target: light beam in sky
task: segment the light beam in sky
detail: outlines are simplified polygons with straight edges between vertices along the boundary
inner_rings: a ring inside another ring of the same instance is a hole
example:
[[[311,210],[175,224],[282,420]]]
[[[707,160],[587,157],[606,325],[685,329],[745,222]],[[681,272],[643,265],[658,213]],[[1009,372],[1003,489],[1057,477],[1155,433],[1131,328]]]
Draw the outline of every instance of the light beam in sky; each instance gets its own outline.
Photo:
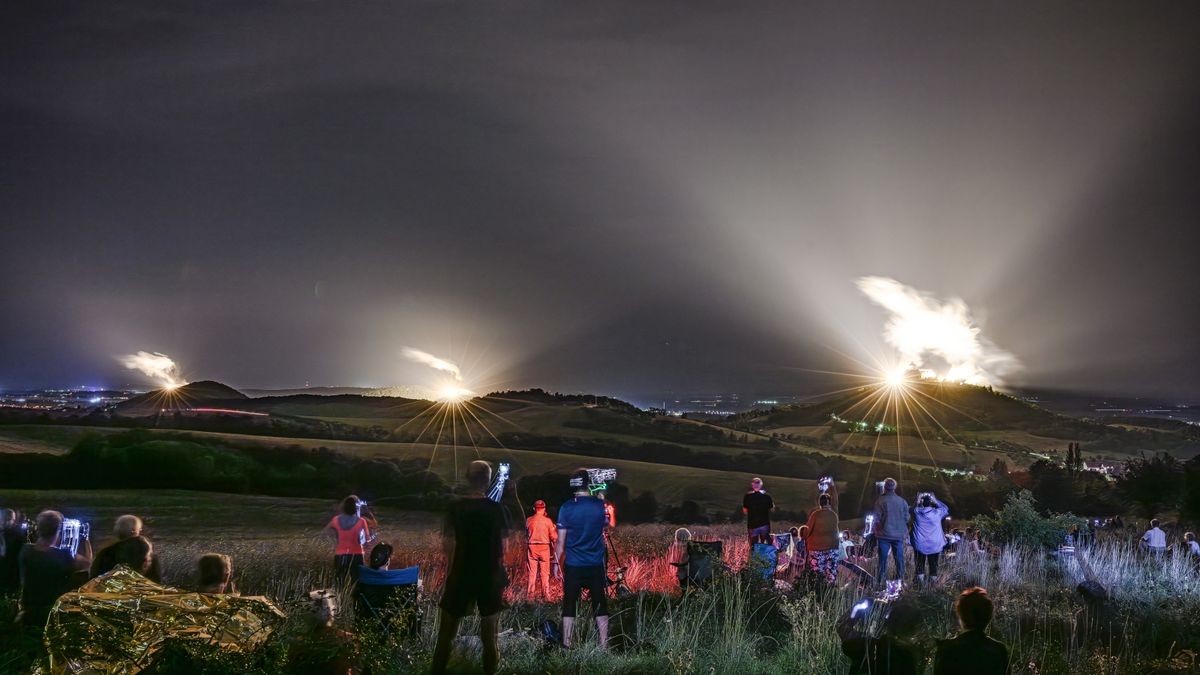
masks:
[[[952,298],[943,302],[932,296],[887,277],[868,276],[858,279],[857,286],[867,297],[890,313],[884,329],[884,340],[899,351],[900,361],[896,369],[885,374],[886,381],[900,384],[909,369],[919,370],[923,378],[985,386],[1003,384],[1002,376],[1020,366],[1014,355],[998,348],[981,335],[981,330],[962,299]]]
[[[404,347],[403,352],[404,357],[410,360],[450,374],[454,377],[455,381],[460,382],[463,380],[459,365],[451,361],[440,358],[424,351],[409,347]]]
[[[165,389],[173,389],[188,383],[180,374],[178,366],[171,358],[163,353],[140,351],[135,354],[126,355],[120,358],[121,363],[128,369],[136,370],[157,381]]]

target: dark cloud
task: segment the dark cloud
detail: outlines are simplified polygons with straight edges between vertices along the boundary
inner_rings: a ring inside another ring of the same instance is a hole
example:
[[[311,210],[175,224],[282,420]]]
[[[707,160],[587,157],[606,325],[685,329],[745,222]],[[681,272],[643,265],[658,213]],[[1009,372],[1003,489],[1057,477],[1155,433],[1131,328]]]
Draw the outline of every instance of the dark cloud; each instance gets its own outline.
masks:
[[[421,377],[398,353],[406,344],[480,363],[497,384],[634,393],[699,388],[786,392],[818,386],[808,369],[843,369],[878,346],[882,314],[854,289],[857,276],[880,273],[942,296],[960,296],[986,319],[986,334],[1026,364],[1020,383],[1196,396],[1197,247],[1197,9],[1186,4],[813,5],[453,3],[116,3],[16,3],[0,13],[0,220],[2,224],[0,386],[126,380],[113,356],[145,348],[176,356],[191,377],[214,377],[240,385],[391,384]]]

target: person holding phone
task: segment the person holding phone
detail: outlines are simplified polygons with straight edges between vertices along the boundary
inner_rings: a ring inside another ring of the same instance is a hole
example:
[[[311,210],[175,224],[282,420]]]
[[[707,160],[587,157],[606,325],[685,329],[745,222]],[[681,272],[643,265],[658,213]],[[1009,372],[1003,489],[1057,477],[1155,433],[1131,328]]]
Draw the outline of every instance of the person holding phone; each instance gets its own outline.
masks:
[[[89,538],[82,538],[76,555],[59,547],[64,516],[59,512],[47,509],[36,516],[37,540],[32,544],[22,547],[19,556],[20,579],[21,583],[19,622],[31,633],[38,635],[43,631],[51,609],[58,598],[78,586],[78,581],[85,580],[92,558],[92,550]]]

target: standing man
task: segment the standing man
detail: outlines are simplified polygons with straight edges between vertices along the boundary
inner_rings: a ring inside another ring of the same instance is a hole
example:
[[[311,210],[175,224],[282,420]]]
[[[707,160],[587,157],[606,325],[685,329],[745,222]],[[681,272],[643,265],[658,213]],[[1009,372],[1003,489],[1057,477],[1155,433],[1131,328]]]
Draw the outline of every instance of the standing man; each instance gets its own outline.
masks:
[[[751,480],[751,490],[744,495],[742,509],[747,517],[747,525],[749,541],[751,547],[756,543],[769,543],[770,533],[770,512],[776,508],[772,498],[763,489],[763,482],[761,478],[756,477]]]
[[[544,596],[549,600],[550,588],[549,582],[552,551],[558,539],[555,523],[547,516],[545,503],[542,499],[534,502],[535,513],[526,520],[528,582],[527,594],[531,600],[535,595],[538,577],[540,577]]]
[[[896,494],[897,481],[890,477],[884,480],[884,493],[878,498],[874,508],[878,521],[875,525],[876,539],[879,549],[878,582],[882,584],[887,581],[887,559],[890,551],[895,560],[898,580],[903,580],[905,571],[904,542],[908,536],[909,508],[903,498]]]
[[[18,593],[20,587],[19,558],[21,550],[27,542],[27,533],[19,526],[17,514],[13,509],[0,509],[0,560],[0,597]]]
[[[558,511],[556,556],[563,579],[563,647],[571,647],[573,626],[578,600],[583,589],[588,590],[596,622],[600,649],[606,649],[608,636],[608,611],[607,606],[604,531],[608,524],[603,502],[588,493],[589,476],[586,469],[579,469],[572,474],[569,484],[573,494],[572,499],[562,505]]]
[[[492,466],[484,460],[470,462],[466,474],[470,494],[452,504],[446,516],[443,533],[445,558],[449,561],[444,593],[440,604],[441,616],[431,671],[436,674],[444,673],[461,619],[478,607],[484,672],[489,675],[496,673],[499,657],[497,639],[499,613],[503,607],[503,593],[509,582],[503,566],[504,540],[509,531],[507,515],[501,505],[487,498],[492,476]]]

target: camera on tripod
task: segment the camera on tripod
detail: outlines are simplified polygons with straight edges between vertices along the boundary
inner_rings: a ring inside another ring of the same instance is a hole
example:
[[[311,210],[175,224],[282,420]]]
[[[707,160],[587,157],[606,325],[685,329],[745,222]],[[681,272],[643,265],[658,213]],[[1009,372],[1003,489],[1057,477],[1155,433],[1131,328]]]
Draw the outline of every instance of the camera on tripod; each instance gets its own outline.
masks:
[[[617,480],[617,470],[614,468],[588,468],[584,470],[587,475],[586,482],[589,493],[594,495],[598,492],[606,491],[608,488],[608,483]],[[583,478],[580,476],[571,478],[570,484],[572,488],[580,488],[585,487]]]

